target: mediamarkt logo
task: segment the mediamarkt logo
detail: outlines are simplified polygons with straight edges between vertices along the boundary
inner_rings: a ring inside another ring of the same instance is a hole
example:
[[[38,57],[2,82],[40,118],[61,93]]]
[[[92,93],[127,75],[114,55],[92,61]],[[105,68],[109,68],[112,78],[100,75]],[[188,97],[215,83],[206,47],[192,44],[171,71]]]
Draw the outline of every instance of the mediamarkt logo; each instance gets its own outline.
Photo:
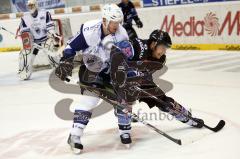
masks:
[[[211,12],[206,14],[204,18],[200,20],[195,18],[195,16],[191,16],[188,21],[183,22],[181,21],[177,21],[175,17],[175,15],[172,15],[170,19],[169,16],[165,16],[162,24],[161,29],[172,33],[173,36],[203,36],[207,33],[211,36],[221,36],[224,30],[227,30],[228,35],[232,35],[234,29],[238,29],[236,31],[237,35],[240,35],[240,11],[237,11],[234,15],[230,10],[226,15],[223,22],[221,23],[220,24],[219,19],[216,14],[215,14]]]

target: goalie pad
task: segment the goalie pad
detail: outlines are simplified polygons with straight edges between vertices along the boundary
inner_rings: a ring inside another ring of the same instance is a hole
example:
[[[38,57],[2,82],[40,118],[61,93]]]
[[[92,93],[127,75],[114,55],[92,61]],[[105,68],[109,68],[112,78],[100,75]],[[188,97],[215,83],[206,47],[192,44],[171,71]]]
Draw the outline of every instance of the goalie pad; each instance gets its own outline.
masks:
[[[33,39],[30,33],[28,32],[23,32],[21,35],[21,37],[24,51],[25,50],[31,50],[33,43]]]
[[[30,77],[32,73],[32,65],[35,58],[35,55],[32,54],[32,51],[33,39],[30,33],[28,32],[23,32],[21,35],[23,45],[23,49],[20,51],[19,56],[19,68],[18,72],[20,79],[24,80],[28,80]]]
[[[37,56],[33,54],[33,52],[37,52],[38,54],[38,56],[47,56],[47,59],[49,63],[52,68],[57,66],[59,63],[61,55],[61,53],[58,53],[60,47],[56,48],[54,43],[54,39],[50,38],[48,40],[41,44],[37,44],[33,42],[33,38],[29,32],[23,32],[21,35],[23,47],[19,54],[19,68],[18,72],[20,79],[24,80],[28,80],[30,77],[33,71],[34,61],[36,57]],[[40,53],[43,52],[43,54]]]
[[[32,65],[34,60],[36,56],[37,55],[32,54],[31,51],[32,50],[24,50],[24,49],[20,51],[19,56],[19,70],[18,72],[20,79],[24,80],[28,80],[30,77],[32,73]]]

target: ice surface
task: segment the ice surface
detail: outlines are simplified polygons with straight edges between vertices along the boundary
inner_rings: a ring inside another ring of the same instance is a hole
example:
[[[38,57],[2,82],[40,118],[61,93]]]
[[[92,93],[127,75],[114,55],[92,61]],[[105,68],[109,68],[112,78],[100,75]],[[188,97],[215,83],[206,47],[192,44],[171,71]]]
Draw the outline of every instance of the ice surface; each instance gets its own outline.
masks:
[[[16,75],[18,65],[17,61],[18,57],[17,53],[12,53],[0,54],[0,145],[0,159],[52,159],[81,158],[88,159],[101,158],[108,159],[112,158],[137,159],[156,158],[167,159],[201,159],[205,158],[218,159],[240,159],[240,99],[240,52],[209,51],[172,51],[171,49],[167,55],[168,60],[167,63],[168,69],[166,73],[159,78],[165,80],[160,82],[160,86],[174,86],[167,94],[175,99],[186,107],[191,108],[194,115],[204,119],[207,124],[214,126],[221,119],[226,120],[226,125],[224,129],[218,133],[214,133],[206,129],[194,129],[176,121],[153,119],[147,121],[176,138],[181,138],[184,146],[179,146],[139,123],[133,125],[132,135],[133,143],[130,150],[126,150],[120,143],[117,128],[117,121],[112,111],[91,120],[86,130],[82,141],[84,145],[84,151],[79,157],[72,154],[66,142],[72,122],[59,119],[56,115],[54,109],[57,102],[64,98],[70,98],[74,99],[73,107],[75,103],[80,105],[85,97],[72,94],[64,94],[52,89],[49,85],[48,77],[52,70],[46,70],[33,73],[32,80],[26,81],[20,81]],[[143,118],[146,114],[154,113],[159,113],[156,108],[149,110],[145,104],[141,103],[134,106],[134,112],[140,114]]]

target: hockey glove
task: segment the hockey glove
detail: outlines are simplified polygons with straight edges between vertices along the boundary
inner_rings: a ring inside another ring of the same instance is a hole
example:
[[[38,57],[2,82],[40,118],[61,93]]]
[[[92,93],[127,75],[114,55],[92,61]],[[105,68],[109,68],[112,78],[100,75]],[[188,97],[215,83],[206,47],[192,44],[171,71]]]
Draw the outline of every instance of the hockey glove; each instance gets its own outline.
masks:
[[[73,65],[72,59],[67,59],[63,60],[61,59],[59,64],[55,71],[55,75],[61,79],[63,81],[64,81],[68,78],[67,77],[72,75]]]
[[[49,30],[48,33],[48,37],[53,39],[54,41],[54,47],[56,47],[56,48],[60,46],[59,44],[62,38],[59,34],[55,33],[55,31],[51,30]]]
[[[138,28],[142,28],[143,26],[143,24],[140,19],[136,21],[136,24]]]

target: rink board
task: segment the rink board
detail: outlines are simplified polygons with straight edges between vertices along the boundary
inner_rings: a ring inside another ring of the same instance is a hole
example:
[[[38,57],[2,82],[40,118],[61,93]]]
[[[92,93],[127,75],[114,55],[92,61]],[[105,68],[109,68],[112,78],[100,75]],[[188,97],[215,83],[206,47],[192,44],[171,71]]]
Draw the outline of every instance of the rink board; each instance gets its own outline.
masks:
[[[240,34],[240,1],[236,1],[232,2],[212,3],[202,4],[198,4],[175,6],[160,7],[140,8],[138,10],[139,16],[144,25],[143,29],[135,28],[140,38],[148,38],[149,34],[155,29],[162,29],[168,31],[173,41],[172,49],[183,50],[191,49],[194,50],[240,50],[239,38]],[[93,12],[83,12],[79,13],[76,11],[84,11],[83,7],[78,10],[69,12],[69,8],[54,12],[53,13],[53,18],[62,18],[66,17],[69,18],[73,34],[77,33],[81,25],[85,22],[92,19],[101,18],[100,10],[101,6],[96,7],[91,7]],[[19,49],[21,46],[21,39],[14,39],[14,37],[8,33],[1,30],[0,33],[3,36],[0,39],[0,51],[9,51]],[[21,20],[19,19],[9,19],[1,20],[0,24],[9,30],[15,32]]]

